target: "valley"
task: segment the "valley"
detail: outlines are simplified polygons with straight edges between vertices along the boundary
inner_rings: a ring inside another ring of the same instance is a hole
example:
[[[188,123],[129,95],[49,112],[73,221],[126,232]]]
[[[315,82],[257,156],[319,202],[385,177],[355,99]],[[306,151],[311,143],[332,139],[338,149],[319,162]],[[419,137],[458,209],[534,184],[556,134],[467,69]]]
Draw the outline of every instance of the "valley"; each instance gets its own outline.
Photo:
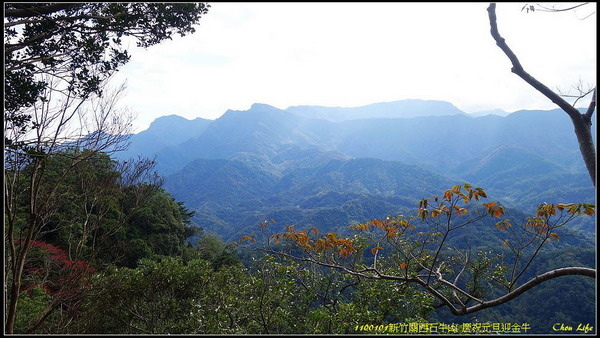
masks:
[[[156,158],[158,172],[165,177],[165,189],[196,213],[193,221],[207,231],[231,241],[264,219],[279,219],[282,223],[340,229],[353,223],[407,212],[419,199],[466,182],[483,187],[492,199],[531,214],[539,203],[594,202],[594,190],[586,173],[568,117],[560,111],[517,111],[506,116],[492,115],[472,117],[446,102],[438,101],[405,100],[353,108],[300,106],[283,110],[264,104],[255,104],[247,111],[228,111],[217,120],[189,120],[176,116],[160,117],[147,130],[131,136],[130,150],[116,154],[119,159],[138,156]],[[595,231],[593,222],[581,222],[571,225],[576,229]]]

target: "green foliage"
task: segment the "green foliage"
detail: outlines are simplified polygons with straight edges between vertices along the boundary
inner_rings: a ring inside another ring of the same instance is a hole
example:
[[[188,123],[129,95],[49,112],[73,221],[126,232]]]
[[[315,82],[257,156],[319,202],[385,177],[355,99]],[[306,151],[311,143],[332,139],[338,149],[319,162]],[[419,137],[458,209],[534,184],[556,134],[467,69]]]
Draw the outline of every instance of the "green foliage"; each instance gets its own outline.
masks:
[[[321,306],[311,311],[308,315],[307,328],[311,328],[309,332],[325,334],[329,333],[342,334],[356,333],[356,326],[374,323],[381,325],[392,323],[412,323],[424,321],[432,310],[433,298],[422,291],[417,290],[409,286],[389,281],[362,279],[352,287],[351,292],[347,292],[346,300],[327,305]]]
[[[86,248],[94,230],[99,228],[108,229],[118,226],[119,221],[123,216],[119,206],[119,200],[123,198],[122,188],[119,184],[120,174],[116,171],[117,164],[108,155],[101,153],[91,155],[88,159],[81,162],[71,170],[72,158],[79,156],[86,156],[85,152],[67,151],[50,156],[45,159],[44,172],[45,177],[44,184],[41,189],[45,193],[41,196],[47,196],[52,199],[53,214],[45,226],[48,232],[43,239],[64,247],[76,246],[70,254],[78,256],[89,256],[90,252]]]
[[[467,322],[472,322],[474,318],[480,322],[524,322],[530,324],[533,332],[544,334],[558,334],[551,329],[555,323],[584,323],[588,323],[595,327],[596,320],[594,315],[596,306],[594,301],[595,295],[595,281],[577,276],[567,276],[555,280],[551,280],[532,289],[508,303],[489,309],[485,309],[470,316],[460,317],[454,316],[444,309],[438,309],[430,318],[430,322],[458,323]],[[543,252],[524,277],[527,281],[537,274],[556,268],[567,266],[593,266],[596,261],[596,251],[594,243],[584,243],[587,248],[581,248],[574,246],[562,246],[549,248]]]
[[[303,262],[279,256],[247,256],[242,267],[236,250],[214,234],[200,233],[195,247],[185,244],[186,234],[198,234],[189,221],[193,214],[163,190],[142,184],[123,186],[112,161],[106,156],[99,156],[65,178],[59,189],[61,196],[68,204],[53,215],[55,228],[45,239],[64,246],[78,242],[85,219],[101,221],[96,229],[99,234],[108,229],[112,232],[101,242],[81,242],[82,252],[90,252],[92,243],[96,246],[95,264],[101,269],[86,288],[76,308],[59,308],[36,332],[115,334],[356,334],[356,327],[367,324],[407,323],[444,321],[457,322],[470,318],[457,319],[432,311],[436,301],[430,293],[405,281],[373,279],[329,269],[307,261]],[[494,220],[463,227],[469,216],[481,219],[465,204],[485,196],[483,190],[466,185],[452,187],[443,196],[420,200],[421,213],[431,222],[443,220],[451,210],[460,216],[450,226],[462,240],[448,242],[452,247],[436,253],[429,241],[424,246],[429,254],[418,262],[426,266],[439,266],[442,273],[454,276],[462,264],[459,256],[454,260],[445,258],[476,243],[468,268],[463,273],[465,289],[475,297],[494,297],[500,294],[489,288],[491,279],[506,276],[506,269],[499,272],[498,268],[509,253],[508,248],[500,245],[503,236],[491,236],[495,233],[503,233]],[[346,239],[333,233],[323,234],[316,229],[304,232],[291,228],[277,240],[291,240],[316,256],[339,256],[334,262],[348,262],[358,256],[354,262],[362,269],[372,269],[372,259],[377,256],[377,269],[391,275],[416,276],[416,261],[406,261],[407,255],[393,255],[391,244],[411,250],[422,250],[419,240],[426,237],[428,241],[441,240],[435,235],[435,224],[412,224],[417,218],[392,217],[388,219],[356,224],[352,228],[369,235],[362,239]],[[56,298],[33,288],[23,295],[17,326],[21,331],[38,319]],[[562,233],[561,242],[552,241],[540,254],[548,265],[534,263],[524,279],[554,266],[563,266],[557,256],[551,256],[558,244],[570,246],[571,235]],[[590,204],[541,205],[537,217],[557,218],[562,213],[592,213]],[[511,311],[520,308],[533,310],[523,297],[519,301],[477,314],[478,321],[499,318],[514,321]],[[553,320],[574,316],[578,309],[567,307],[559,313],[551,315],[545,310],[518,320],[546,323],[541,317],[541,312]],[[481,215],[499,216],[506,212],[498,203],[482,203]],[[566,250],[567,263],[591,263],[587,252],[570,257],[571,250]],[[562,303],[561,293],[547,294],[555,285],[537,289],[540,296]],[[51,176],[62,161],[50,157],[45,166]],[[569,296],[586,292],[588,285],[575,282]],[[96,203],[93,208],[83,203],[93,196]],[[96,189],[83,189],[80,182],[86,182]],[[435,254],[448,265],[435,263]],[[143,194],[145,203],[133,203]],[[495,252],[479,250],[498,246]],[[275,226],[279,224],[271,220],[263,225]],[[452,297],[446,289],[442,294]],[[123,227],[113,227],[122,221]]]
[[[259,316],[269,313],[265,308],[259,309],[259,295],[256,291],[264,288],[265,284],[250,275],[239,265],[223,267],[215,271],[210,262],[203,260],[192,260],[184,264],[179,258],[165,258],[161,262],[142,260],[136,269],[123,268],[103,274],[98,281],[100,289],[107,290],[100,301],[93,301],[90,310],[95,316],[85,323],[85,332],[104,333],[185,333],[189,334],[216,333],[227,334],[242,333],[255,330],[261,333]],[[272,295],[263,293],[263,297],[276,298],[277,294]]]
[[[118,243],[119,247],[126,246],[130,240],[139,240],[143,241],[149,250],[156,255],[175,256],[181,254],[185,231],[189,215],[184,207],[176,202],[172,197],[163,191],[160,191],[151,197],[146,205],[135,212],[129,220],[125,230],[125,241]],[[134,258],[125,253],[125,265],[131,266],[135,263]]]
[[[208,231],[213,232],[228,240],[233,240],[247,232],[261,220],[274,218],[281,224],[295,224],[299,226],[317,226],[324,231],[336,231],[350,224],[388,215],[404,213],[416,202],[415,193],[408,193],[410,187],[409,182],[419,179],[422,186],[414,189],[424,193],[428,192],[427,186],[440,188],[453,183],[438,175],[413,166],[371,159],[335,160],[317,166],[286,171],[281,175],[259,169],[249,164],[238,161],[201,159],[193,162],[183,170],[168,178],[164,188],[173,193],[176,198],[184,200],[191,209],[196,211],[194,221]],[[187,182],[196,182],[193,186]]]
[[[530,322],[537,332],[543,332],[551,321],[590,321],[595,303],[581,299],[594,299],[593,283],[573,277],[557,280],[545,283],[504,305],[463,318],[433,311],[434,299],[423,287],[415,287],[401,280],[371,279],[321,267],[309,262],[290,261],[269,256],[246,256],[242,267],[237,251],[223,242],[218,235],[248,233],[246,226],[261,220],[275,218],[276,232],[290,224],[298,224],[297,229],[314,225],[321,234],[296,230],[279,239],[294,240],[302,249],[313,248],[312,257],[331,255],[334,263],[354,261],[362,272],[377,268],[387,274],[408,278],[417,276],[418,265],[437,268],[452,280],[466,263],[459,285],[477,298],[499,297],[498,284],[510,274],[511,247],[502,245],[524,214],[493,202],[483,205],[482,214],[511,216],[507,222],[486,219],[461,227],[473,213],[461,209],[465,197],[472,198],[477,190],[450,189],[442,198],[421,200],[423,224],[401,217],[363,223],[390,214],[404,214],[419,201],[410,193],[428,191],[449,181],[417,167],[376,160],[333,159],[318,151],[282,154],[271,148],[277,155],[263,158],[249,155],[243,160],[197,160],[187,171],[171,177],[194,202],[195,214],[163,190],[150,184],[126,184],[115,163],[106,155],[97,155],[63,178],[62,173],[73,153],[47,157],[42,163],[49,182],[58,182],[55,209],[41,238],[80,257],[89,257],[99,271],[78,307],[61,306],[37,332],[115,334],[288,334],[301,333],[332,334],[355,333],[356,325],[393,323],[482,321]],[[551,212],[546,204],[524,229],[534,230],[548,240],[519,281],[526,281],[540,273],[564,265],[595,266],[593,241],[561,228],[560,237],[543,227],[543,217],[554,220],[564,213],[592,213],[590,204],[556,204]],[[16,328],[22,331],[36,321],[56,298],[42,289],[32,288],[21,294]],[[531,167],[526,166],[497,173],[482,166],[479,174],[500,186],[514,173],[525,174]],[[334,236],[325,233],[350,224],[369,234],[368,238],[343,238],[350,231]],[[444,239],[446,247],[436,252],[435,241],[441,240],[446,223],[454,236]],[[521,269],[535,250],[535,245],[522,250]],[[212,232],[199,234],[191,219]],[[287,163],[306,164],[304,156],[311,157],[310,165],[294,168]],[[452,209],[459,217],[447,223],[445,217]],[[392,254],[394,247],[406,249],[405,254]],[[28,269],[25,281],[37,282]],[[451,290],[442,290],[443,295],[453,300]],[[61,270],[54,268],[50,276],[60,275]],[[460,253],[470,254],[468,264]],[[404,230],[406,237],[393,237]],[[33,255],[27,267],[36,263]],[[431,287],[439,287],[432,277]],[[503,163],[497,157],[491,164]],[[27,217],[18,218],[21,226]],[[542,307],[540,299],[549,300]],[[399,240],[385,243],[391,237]]]
[[[185,248],[185,235],[195,233],[189,221],[191,214],[181,203],[177,203],[168,193],[161,189],[155,189],[147,199],[144,205],[132,207],[126,202],[135,198],[137,190],[145,188],[141,187],[131,187],[123,196],[119,203],[122,213],[127,216],[123,225],[114,231],[101,245],[98,257],[101,262],[131,267],[135,267],[140,259],[162,256],[180,256]]]
[[[165,258],[160,261],[142,260],[136,269],[124,268],[109,270],[99,276],[95,283],[95,288],[102,291],[102,297],[88,299],[88,314],[82,315],[77,323],[79,332],[129,334],[229,334],[347,333],[352,331],[356,325],[378,320],[416,320],[430,311],[431,300],[421,292],[407,288],[388,288],[387,283],[347,283],[347,277],[342,274],[330,274],[278,262],[272,257],[267,256],[255,261],[251,272],[240,265],[224,265],[215,270],[209,261],[198,259],[191,260],[186,263],[177,257]]]
[[[134,267],[139,259],[157,256],[169,256],[180,255],[185,245],[185,236],[194,234],[198,230],[189,222],[193,214],[180,202],[175,201],[173,197],[155,185],[144,183],[130,184],[125,182],[125,172],[120,172],[122,165],[111,159],[107,154],[99,153],[91,156],[69,171],[72,158],[86,153],[68,151],[49,156],[44,160],[45,182],[41,189],[46,196],[51,196],[50,205],[54,208],[44,228],[41,239],[63,248],[67,248],[72,257],[90,259],[97,265],[113,264]],[[22,209],[26,206],[24,199]]]
[[[123,169],[124,165],[113,161],[108,155],[66,150],[43,159],[44,181],[39,189],[41,196],[47,196],[45,202],[51,211],[44,221],[42,231],[30,245],[21,280],[21,290],[26,290],[24,302],[18,302],[16,332],[29,329],[35,323],[34,332],[69,332],[72,328],[71,321],[80,315],[82,300],[93,294],[102,294],[102,290],[87,286],[89,276],[96,271],[93,267],[102,270],[111,265],[135,267],[141,259],[183,255],[188,249],[185,242],[186,234],[196,234],[199,228],[192,226],[189,219],[194,214],[156,185],[131,180],[131,172]],[[22,233],[27,221],[27,198],[22,198],[19,202],[15,226]],[[147,169],[143,162],[132,162],[134,171],[139,174]],[[42,299],[33,290],[41,286],[47,292]],[[73,158],[84,157],[78,166],[70,168]],[[23,176],[30,170],[29,166],[23,169]],[[21,248],[17,242],[17,250]]]
[[[465,315],[478,312],[486,307],[494,307],[503,303],[513,295],[520,295],[515,290],[536,277],[558,268],[566,267],[564,263],[551,266],[546,270],[540,270],[540,255],[554,252],[563,254],[572,252],[571,248],[557,249],[560,236],[555,232],[577,217],[595,215],[595,205],[590,203],[540,204],[534,217],[525,218],[519,226],[512,220],[505,219],[498,222],[482,222],[487,218],[502,218],[507,210],[496,202],[482,202],[488,196],[482,189],[466,184],[448,189],[440,196],[434,196],[419,201],[416,216],[407,217],[399,216],[357,224],[349,227],[359,233],[352,237],[343,237],[333,232],[322,234],[316,229],[298,230],[293,226],[288,226],[285,232],[269,234],[268,230],[273,221],[260,223],[261,231],[266,234],[264,246],[270,251],[283,257],[301,261],[307,261],[319,266],[360,278],[403,284],[408,283],[418,285],[426,289],[439,305],[448,307],[454,315]],[[458,236],[459,240],[469,239],[464,232],[476,237],[496,238],[497,244],[472,247],[472,242],[465,245],[450,246],[450,239]],[[576,262],[570,274],[579,274],[592,278],[589,268],[581,268]],[[253,235],[241,237],[240,243],[247,242],[254,243],[260,237]],[[382,306],[376,314],[386,313],[385,301],[379,300],[368,304],[377,304]],[[550,285],[534,285],[545,291]],[[528,293],[531,286],[521,289]],[[578,291],[589,296],[585,289]],[[369,313],[363,306],[362,313]],[[582,266],[594,266],[588,262]],[[488,318],[489,310],[483,317]],[[502,242],[507,249],[502,246],[497,242]],[[532,318],[540,318],[533,313]]]
[[[170,38],[175,34],[186,35],[195,31],[194,25],[198,23],[201,16],[207,13],[209,5],[202,3],[170,4],[144,3],[84,3],[76,4],[10,3],[5,6],[5,42],[4,46],[6,70],[5,83],[5,118],[21,128],[35,127],[30,120],[30,116],[22,113],[21,109],[29,107],[44,96],[44,92],[55,79],[42,77],[46,75],[66,81],[65,85],[76,97],[85,98],[92,93],[101,94],[101,83],[119,67],[126,63],[130,57],[125,48],[124,37],[131,37],[137,40],[138,46],[148,47]]]
[[[159,262],[141,260],[138,269],[124,268],[104,273],[97,282],[97,288],[104,291],[101,298],[91,300],[90,309],[90,323],[85,323],[87,332],[106,333],[176,333],[186,330],[199,329],[194,317],[202,309],[195,306],[195,295],[204,292],[207,282],[209,263],[202,261],[193,261],[185,265],[175,258],[169,258]]]
[[[196,249],[198,252],[201,259],[210,261],[216,271],[221,267],[239,264],[240,260],[235,254],[231,246],[228,245],[223,242],[215,235],[205,234],[198,240]]]
[[[16,318],[15,329],[16,332],[23,332],[31,326],[34,322],[36,320],[41,317],[48,308],[51,302],[52,298],[45,289],[40,286],[36,286],[24,292],[22,292],[19,298],[19,311]]]

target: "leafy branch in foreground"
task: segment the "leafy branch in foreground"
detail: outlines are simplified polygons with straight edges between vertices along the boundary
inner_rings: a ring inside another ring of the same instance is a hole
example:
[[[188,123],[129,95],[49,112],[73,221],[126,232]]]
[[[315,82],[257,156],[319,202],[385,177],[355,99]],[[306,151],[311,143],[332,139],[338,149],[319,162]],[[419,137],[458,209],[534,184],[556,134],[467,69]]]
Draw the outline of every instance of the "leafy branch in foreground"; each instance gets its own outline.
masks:
[[[136,41],[139,47],[149,47],[178,34],[182,36],[193,32],[202,15],[206,14],[210,5],[202,3],[170,4],[144,3],[7,3],[5,7],[4,43],[5,79],[4,146],[5,154],[5,238],[7,263],[5,268],[6,302],[5,331],[10,334],[14,333],[24,275],[24,270],[34,243],[49,227],[52,217],[61,207],[61,189],[66,178],[97,155],[125,149],[127,137],[130,133],[132,114],[118,108],[117,104],[124,89],[124,85],[113,91],[106,90],[109,78],[130,59],[126,46],[129,41]],[[53,173],[47,169],[52,156],[62,155],[68,148],[77,150],[60,171]],[[81,229],[81,245],[95,228],[84,222]],[[90,185],[85,196],[94,196],[94,186]],[[92,208],[86,208],[87,215],[91,215]]]
[[[423,199],[419,202],[416,217],[389,217],[383,220],[374,220],[350,226],[357,233],[353,236],[345,238],[333,232],[322,235],[315,227],[305,231],[299,231],[289,225],[284,232],[267,235],[268,229],[273,220],[261,222],[261,231],[266,235],[266,243],[258,249],[278,256],[283,259],[309,263],[337,270],[359,278],[394,281],[403,284],[417,285],[437,299],[437,307],[446,307],[455,315],[465,315],[506,303],[543,282],[562,276],[577,275],[595,278],[595,269],[584,267],[567,267],[554,269],[537,275],[525,282],[519,283],[546,243],[560,240],[557,230],[578,217],[595,214],[595,205],[587,203],[575,204],[543,204],[538,207],[536,215],[525,220],[516,227],[510,219],[502,219],[494,223],[485,219],[502,218],[505,212],[504,208],[496,202],[482,202],[488,197],[483,189],[466,184],[446,190],[443,195]],[[496,250],[473,253],[470,248],[459,249],[449,244],[468,235],[491,234],[492,230],[501,244]],[[256,243],[258,235],[244,236],[237,243],[248,242]]]
[[[103,83],[121,66],[131,59],[126,46],[134,40],[138,46],[146,48],[172,38],[176,33],[182,36],[194,33],[201,16],[207,13],[210,5],[202,3],[5,3],[4,43],[5,61],[5,119],[23,131],[37,129],[36,121],[30,110],[33,105],[48,98],[47,90],[52,89],[55,95],[67,94],[70,100],[87,99],[94,94],[100,96],[103,92]]]

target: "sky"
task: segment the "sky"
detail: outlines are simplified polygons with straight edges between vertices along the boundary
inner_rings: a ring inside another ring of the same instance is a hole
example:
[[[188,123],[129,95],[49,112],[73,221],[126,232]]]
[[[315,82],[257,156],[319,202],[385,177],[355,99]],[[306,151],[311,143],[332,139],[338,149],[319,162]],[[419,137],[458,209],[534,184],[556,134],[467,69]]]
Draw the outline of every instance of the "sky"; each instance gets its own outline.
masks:
[[[407,99],[439,100],[448,101],[467,113],[500,109],[510,112],[525,109],[555,109],[554,104],[511,72],[509,61],[490,36],[486,3],[270,3],[213,3],[193,34],[182,37],[178,36],[146,49],[129,46],[131,59],[110,81],[114,87],[126,81],[127,90],[120,104],[138,116],[134,124],[136,133],[146,129],[153,120],[161,116],[174,114],[190,119],[198,118],[216,119],[228,110],[248,110],[253,103],[265,103],[281,109],[298,105],[313,105],[351,107]],[[593,87],[596,82],[596,27],[595,2],[573,11],[554,13],[521,11],[524,3],[499,3],[496,9],[499,31],[529,73],[552,89],[567,92],[578,83]],[[578,105],[587,106],[588,100]]]

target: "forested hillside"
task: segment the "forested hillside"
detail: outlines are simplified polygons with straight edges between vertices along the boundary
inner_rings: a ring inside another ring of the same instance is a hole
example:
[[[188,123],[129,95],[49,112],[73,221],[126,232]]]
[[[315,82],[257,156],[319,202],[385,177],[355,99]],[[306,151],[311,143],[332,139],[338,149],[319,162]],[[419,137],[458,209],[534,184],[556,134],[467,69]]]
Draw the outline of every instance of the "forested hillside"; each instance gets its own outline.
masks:
[[[539,203],[555,201],[594,202],[594,189],[590,185],[567,117],[559,111],[519,111],[504,117],[493,115],[470,117],[446,102],[409,100],[375,104],[356,108],[297,107],[281,110],[265,104],[255,104],[249,111],[229,111],[214,121],[188,121],[186,129],[182,118],[170,127],[160,120],[165,135],[174,134],[181,143],[164,145],[163,137],[155,139],[149,137],[157,133],[155,125],[131,139],[133,150],[140,143],[149,149],[134,155],[156,156],[158,169],[166,178],[165,188],[197,212],[194,220],[208,230],[226,238],[276,214],[292,224],[311,225],[316,213],[332,224],[342,226],[371,217],[381,217],[398,213],[403,204],[389,203],[391,197],[415,200],[438,187],[467,182],[481,186],[504,204],[532,212]],[[343,196],[337,205],[311,203],[310,211],[302,201],[330,193],[357,196],[351,206]],[[576,222],[570,226],[594,231],[593,222]],[[423,117],[409,117],[408,108],[423,113]],[[330,122],[341,114],[347,114],[349,118],[340,122]],[[180,130],[191,130],[200,122],[202,126],[192,135]],[[363,200],[371,200],[371,207],[362,209]],[[237,216],[224,211],[236,208]],[[123,157],[135,154],[130,151],[117,156]],[[337,215],[332,223],[328,214]],[[215,159],[235,162],[209,161]],[[379,118],[384,115],[398,118]],[[428,114],[426,109],[437,109]]]
[[[414,118],[350,120],[339,122],[305,118],[265,105],[254,105],[250,111],[230,111],[217,121],[198,120],[192,121],[172,116],[159,119],[148,130],[129,138],[133,146],[116,161],[107,154],[92,155],[72,171],[69,159],[81,157],[75,143],[45,160],[46,186],[55,186],[60,202],[35,240],[24,268],[23,289],[15,325],[16,332],[125,333],[368,333],[364,323],[498,323],[529,324],[531,332],[550,333],[555,322],[583,321],[593,323],[593,304],[577,300],[594,296],[593,280],[570,275],[568,293],[562,280],[545,282],[510,302],[460,317],[439,306],[429,290],[409,283],[363,277],[328,268],[348,259],[320,266],[319,255],[310,254],[308,263],[297,256],[323,245],[339,246],[339,254],[351,256],[352,264],[366,267],[377,256],[379,268],[390,266],[392,274],[411,268],[395,255],[404,245],[415,246],[427,235],[419,254],[426,263],[434,257],[436,242],[441,246],[436,255],[452,264],[472,255],[478,259],[465,263],[470,281],[462,285],[479,297],[500,297],[502,293],[491,277],[507,273],[513,259],[522,282],[561,266],[595,266],[595,221],[588,217],[559,217],[553,226],[568,225],[556,233],[544,230],[538,247],[513,247],[511,236],[525,236],[520,230],[510,235],[501,230],[509,226],[478,215],[485,209],[472,209],[475,220],[451,229],[439,244],[441,232],[431,231],[431,222],[406,226],[428,215],[420,214],[424,197],[452,195],[465,181],[485,187],[491,201],[505,205],[498,211],[517,229],[520,223],[526,230],[540,203],[594,202],[594,195],[579,161],[565,162],[554,149],[532,139],[528,129],[509,138],[498,137],[521,119],[562,119],[554,112],[520,112],[504,117],[492,116],[473,118],[461,114]],[[373,232],[363,239],[360,229],[386,224],[388,243],[374,241]],[[449,133],[441,131],[453,122],[470,128]],[[156,166],[161,173],[182,165],[162,180],[152,172]],[[552,300],[548,306],[529,306],[541,298]],[[438,135],[420,129],[438,124],[440,131]],[[394,128],[399,133],[376,133],[374,129]],[[462,134],[481,139],[475,147]],[[589,206],[582,205],[573,215],[588,213]],[[305,235],[308,247],[297,243]],[[158,155],[153,162],[142,157]],[[447,152],[436,150],[442,143]],[[394,237],[405,238],[393,245]],[[487,124],[486,133],[477,128]],[[399,224],[407,228],[392,231]]]
[[[195,213],[192,220],[206,231],[217,235],[226,240],[234,240],[256,232],[257,224],[272,219],[271,230],[285,232],[286,226],[352,235],[349,225],[394,215],[411,215],[420,198],[454,185],[469,182],[484,187],[492,199],[512,208],[507,214],[517,221],[531,215],[539,204],[566,201],[595,202],[594,192],[578,154],[568,120],[558,111],[519,111],[504,117],[493,115],[472,117],[453,109],[425,113],[427,107],[443,107],[442,103],[411,101],[404,104],[424,113],[421,117],[414,117],[405,111],[392,112],[405,103],[401,101],[356,108],[294,107],[284,110],[257,103],[249,111],[229,111],[202,131],[177,146],[155,150],[159,170],[167,174],[165,188]],[[552,245],[544,255],[565,250],[576,257],[570,264],[594,265],[594,260],[586,260],[579,254],[595,247],[589,239],[595,232],[595,221],[581,218],[568,223],[568,227],[585,232],[564,232],[560,245]],[[462,250],[495,250],[504,239],[491,231],[493,223],[476,230],[455,234],[451,245]],[[523,314],[523,320],[550,325],[561,318],[585,317],[590,308],[564,311],[559,316],[546,312]],[[484,310],[475,317],[482,321],[492,321],[499,317],[508,321],[516,305],[506,304],[496,309]],[[430,318],[459,322],[442,311]],[[176,153],[184,154],[166,166],[160,166],[161,158],[173,158]],[[586,280],[578,292],[586,295],[591,285]],[[560,284],[555,283],[537,292],[553,292]],[[526,299],[534,299],[538,294],[532,291]],[[181,169],[174,171],[173,163],[180,163]],[[466,316],[459,321],[470,322],[473,318]],[[546,127],[554,133],[543,132]]]

